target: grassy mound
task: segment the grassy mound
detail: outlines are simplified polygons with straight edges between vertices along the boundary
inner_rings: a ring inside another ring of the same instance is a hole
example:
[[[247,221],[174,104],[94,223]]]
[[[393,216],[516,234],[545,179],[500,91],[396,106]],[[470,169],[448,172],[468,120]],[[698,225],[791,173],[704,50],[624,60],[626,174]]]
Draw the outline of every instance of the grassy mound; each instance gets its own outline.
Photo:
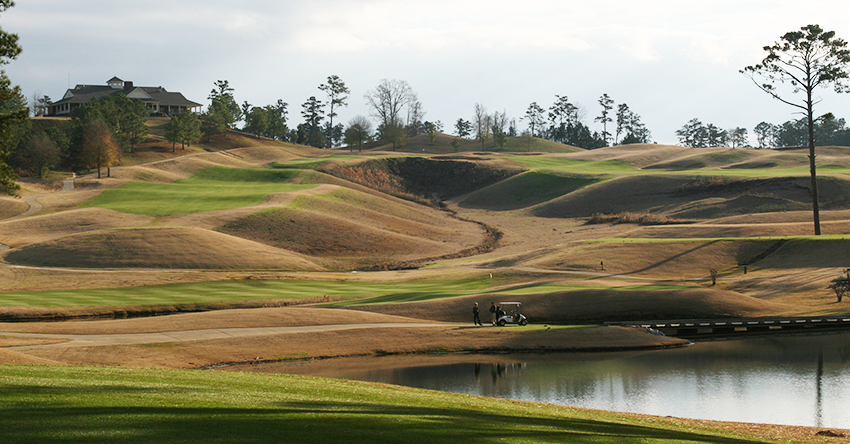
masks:
[[[16,247],[37,243],[85,232],[116,228],[127,228],[142,225],[152,221],[150,217],[127,214],[99,208],[87,208],[42,215],[0,223],[0,242]]]
[[[678,146],[651,144],[629,144],[625,145],[620,145],[579,152],[569,155],[570,159],[586,161],[617,161],[627,165],[633,168],[640,169],[656,163],[693,155],[694,149],[686,148]]]
[[[488,294],[401,304],[350,305],[348,308],[386,314],[451,322],[467,322],[471,320],[471,310],[474,302],[479,302],[483,313],[489,308],[490,302],[513,301],[523,303],[523,312],[533,324],[554,323],[592,323],[615,321],[668,319],[700,319],[779,315],[793,313],[796,307],[761,300],[730,291],[700,288],[671,290],[650,290],[585,289],[539,294]],[[487,313],[481,319],[489,319]]]
[[[771,151],[748,149],[712,148],[689,149],[686,155],[677,157],[673,159],[644,166],[645,169],[681,170],[711,168],[735,168],[744,165],[753,165],[776,166],[777,162],[769,160],[773,157]],[[788,162],[783,166],[799,166],[799,159],[795,158],[793,162]]]
[[[298,197],[288,208],[277,208],[257,213],[225,224],[217,229],[221,232],[308,255],[351,261],[355,267],[370,266],[447,255],[481,242],[481,231],[477,226],[450,218],[446,214],[401,201],[394,201],[347,189],[339,189],[326,195]]]
[[[303,210],[285,208],[264,211],[225,225],[219,228],[221,232],[253,240],[315,256],[355,257],[364,256],[375,256],[375,260],[380,262],[397,252],[404,255],[414,255],[435,247],[436,243],[428,242],[423,239],[407,238],[401,235],[325,215]]]
[[[219,233],[193,228],[139,228],[98,231],[75,235],[32,245],[7,252],[4,260],[16,264],[38,266],[91,268],[121,268],[125,267],[191,269],[258,269],[321,270],[319,266],[294,253]]]
[[[12,217],[25,212],[29,207],[29,205],[21,199],[16,199],[12,197],[4,197],[0,197],[0,220]]]
[[[786,242],[772,254],[756,264],[760,267],[778,269],[791,269],[798,268],[802,265],[812,268],[850,268],[850,234],[845,238],[831,238],[791,239]]]
[[[800,211],[812,206],[808,185],[808,178],[796,177],[757,179],[712,178],[676,176],[642,175],[622,177],[591,186],[533,208],[531,213],[540,217],[589,217],[594,213],[645,212],[675,216],[681,218],[707,219],[753,213],[783,211]],[[819,180],[822,208],[826,210],[846,207],[850,193],[850,181],[832,177],[824,177]]]
[[[526,172],[509,178],[464,196],[458,203],[460,207],[492,210],[497,211],[513,210],[536,205],[572,192],[602,180],[597,178],[570,176],[548,171],[537,170]]]
[[[660,241],[629,239],[620,240],[613,239],[608,242],[576,242],[557,246],[540,253],[538,257],[526,260],[538,267],[559,270],[590,271],[600,271],[603,266],[605,272],[621,274],[638,274],[644,276],[655,276],[665,278],[708,278],[710,269],[726,270],[742,264],[749,264],[757,257],[772,247],[777,241],[771,239],[755,240],[698,240]]]

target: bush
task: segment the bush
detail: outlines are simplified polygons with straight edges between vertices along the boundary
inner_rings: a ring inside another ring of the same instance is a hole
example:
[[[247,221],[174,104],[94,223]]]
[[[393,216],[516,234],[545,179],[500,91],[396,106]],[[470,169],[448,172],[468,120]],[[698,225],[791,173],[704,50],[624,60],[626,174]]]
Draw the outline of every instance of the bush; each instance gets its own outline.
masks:
[[[684,221],[678,220],[664,216],[647,213],[624,212],[615,214],[603,214],[597,213],[593,214],[587,222],[588,225],[593,224],[603,224],[607,223],[614,224],[619,224],[628,223],[642,225],[659,225],[685,223]]]

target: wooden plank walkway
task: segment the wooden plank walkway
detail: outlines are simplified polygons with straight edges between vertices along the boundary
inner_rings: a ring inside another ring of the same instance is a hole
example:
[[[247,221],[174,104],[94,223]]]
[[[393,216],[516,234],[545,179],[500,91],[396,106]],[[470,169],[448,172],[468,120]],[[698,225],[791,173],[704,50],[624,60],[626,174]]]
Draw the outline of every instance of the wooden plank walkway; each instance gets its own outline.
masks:
[[[660,331],[666,335],[686,337],[709,335],[760,333],[771,332],[809,331],[837,330],[850,329],[850,314],[840,316],[798,317],[748,318],[674,320],[654,321],[639,321],[607,322],[606,325],[632,326],[647,328]]]

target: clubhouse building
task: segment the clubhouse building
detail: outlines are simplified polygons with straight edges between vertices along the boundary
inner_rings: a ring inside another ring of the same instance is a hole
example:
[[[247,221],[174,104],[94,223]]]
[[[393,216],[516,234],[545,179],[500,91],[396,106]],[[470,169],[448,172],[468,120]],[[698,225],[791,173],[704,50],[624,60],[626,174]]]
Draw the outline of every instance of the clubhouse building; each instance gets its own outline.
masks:
[[[122,94],[130,98],[139,99],[146,105],[152,116],[172,116],[201,107],[203,105],[188,100],[180,92],[168,92],[162,87],[148,87],[134,86],[132,82],[114,77],[107,81],[105,85],[77,85],[72,89],[68,89],[62,99],[51,103],[48,107],[47,116],[57,116],[70,115],[71,111],[94,99],[117,94]]]

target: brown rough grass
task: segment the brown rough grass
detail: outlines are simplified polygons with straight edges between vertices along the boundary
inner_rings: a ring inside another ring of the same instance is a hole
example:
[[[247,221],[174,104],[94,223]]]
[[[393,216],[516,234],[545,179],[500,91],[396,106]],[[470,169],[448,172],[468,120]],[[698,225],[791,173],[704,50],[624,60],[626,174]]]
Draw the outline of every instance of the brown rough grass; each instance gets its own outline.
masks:
[[[6,252],[3,259],[12,263],[35,266],[92,268],[118,268],[122,267],[180,269],[202,268],[213,269],[268,269],[321,270],[322,267],[294,253],[220,233],[193,228],[136,228],[98,231],[64,237],[60,239],[34,244],[18,249]]]

